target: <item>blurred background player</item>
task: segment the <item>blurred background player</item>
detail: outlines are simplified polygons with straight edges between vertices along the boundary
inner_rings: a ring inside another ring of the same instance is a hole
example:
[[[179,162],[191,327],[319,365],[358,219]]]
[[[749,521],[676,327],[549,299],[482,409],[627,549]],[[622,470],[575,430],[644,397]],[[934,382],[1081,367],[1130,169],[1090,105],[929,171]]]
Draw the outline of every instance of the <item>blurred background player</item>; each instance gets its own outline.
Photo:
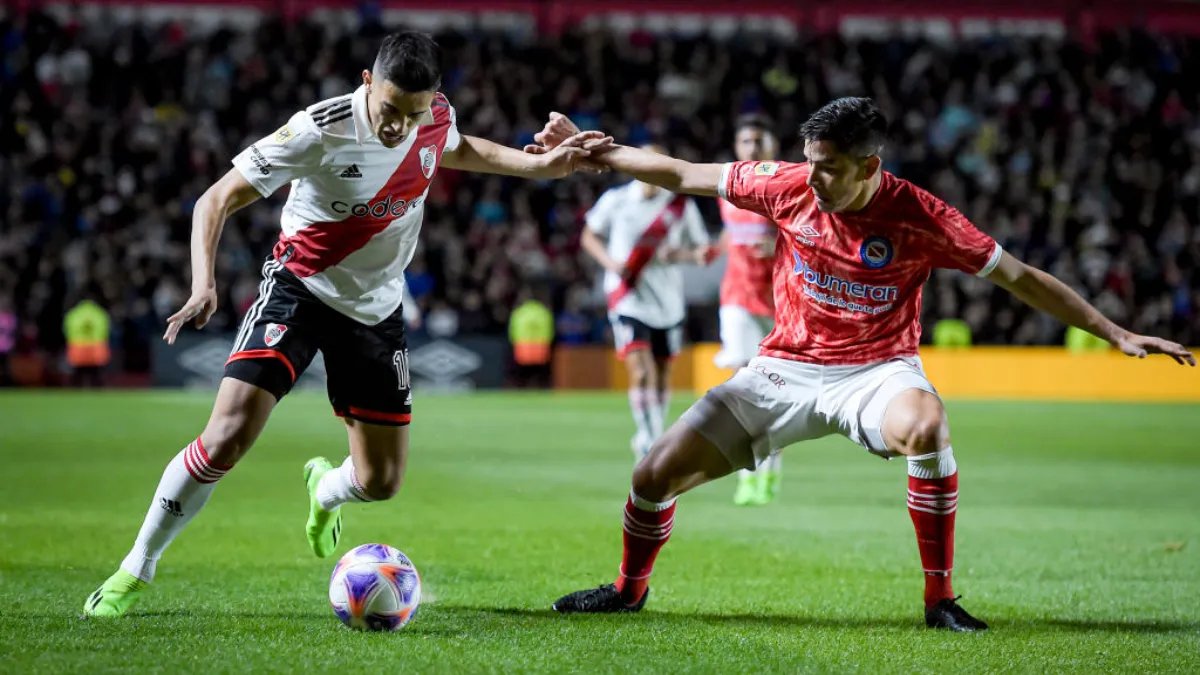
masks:
[[[777,229],[769,219],[753,211],[736,207],[725,199],[717,198],[724,230],[721,237],[722,248],[727,252],[727,265],[720,288],[720,307],[719,312],[721,348],[714,360],[717,366],[735,370],[742,368],[758,353],[759,344],[771,331],[774,321],[774,306],[772,277]],[[777,448],[754,469],[740,469],[733,503],[740,505],[760,505],[768,503],[777,496],[781,481],[781,455]],[[734,145],[735,158],[740,161],[775,160],[779,145],[768,119],[760,115],[745,115],[737,121]]]
[[[580,246],[605,269],[604,286],[616,350],[625,364],[629,377],[628,397],[636,429],[630,445],[637,461],[647,454],[654,440],[662,434],[669,405],[671,362],[680,349],[686,309],[681,263],[708,264],[714,255],[700,211],[692,199],[640,181],[632,181],[606,191],[588,212]],[[655,153],[663,152],[662,147],[649,143],[642,148]]]
[[[654,561],[672,531],[677,496],[702,484],[759,462],[774,448],[835,433],[846,436],[880,458],[905,457],[908,471],[907,507],[915,530],[925,583],[924,616],[927,627],[964,632],[987,630],[987,624],[971,615],[958,603],[951,584],[959,480],[945,410],[917,355],[922,287],[934,268],[954,269],[988,279],[1029,305],[1101,337],[1131,357],[1163,352],[1181,364],[1195,365],[1194,356],[1179,344],[1122,329],[1058,279],[1015,258],[955,209],[924,190],[882,169],[881,156],[888,125],[878,106],[869,98],[839,98],[820,108],[800,127],[807,162],[747,162],[696,164],[625,146],[596,150],[613,169],[684,194],[721,197],[771,218],[783,232],[776,260],[776,325],[751,363],[691,407],[635,468],[623,519],[623,554],[616,582],[562,596],[552,606],[561,613],[638,612],[646,602]],[[573,123],[553,118],[539,137],[547,145],[573,136]]]
[[[385,37],[371,69],[361,71],[362,83],[354,92],[323,101],[294,114],[281,129],[251,145],[233,159],[233,167],[199,199],[192,216],[192,297],[170,318],[164,339],[171,344],[186,323],[203,327],[217,308],[214,268],[218,241],[228,215],[290,184],[291,190],[281,215],[282,233],[264,267],[258,297],[242,321],[207,426],[167,465],[134,545],[115,573],[85,600],[84,615],[110,617],[124,615],[155,576],[157,563],[167,546],[206,503],[218,482],[253,445],[274,409],[320,350],[325,358],[330,403],[348,431],[349,456],[336,468],[322,456],[306,462],[303,475],[309,492],[308,544],[319,558],[335,551],[342,525],[341,504],[390,499],[399,489],[407,458],[411,400],[405,320],[403,315],[404,269],[414,256],[429,187],[439,166],[532,178],[553,178],[568,175],[587,152],[575,147],[537,157],[458,132],[454,110],[441,92],[440,49],[427,34],[403,31]]]

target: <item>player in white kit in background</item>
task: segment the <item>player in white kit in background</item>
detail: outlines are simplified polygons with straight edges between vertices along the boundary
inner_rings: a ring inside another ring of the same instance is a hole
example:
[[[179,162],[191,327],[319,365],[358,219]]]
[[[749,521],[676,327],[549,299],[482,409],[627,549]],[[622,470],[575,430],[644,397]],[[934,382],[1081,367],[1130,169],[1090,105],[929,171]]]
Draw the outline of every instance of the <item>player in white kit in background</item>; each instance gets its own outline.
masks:
[[[777,227],[765,216],[733,205],[728,200],[717,198],[724,229],[721,238],[721,248],[727,252],[727,264],[720,290],[720,327],[721,349],[713,360],[718,367],[736,370],[746,366],[758,353],[759,345],[774,326],[773,272]],[[777,448],[754,469],[740,469],[734,499],[735,505],[764,505],[775,499],[781,484],[781,455]],[[770,161],[776,159],[779,145],[769,121],[761,115],[746,115],[737,120],[733,153],[738,161]]]
[[[629,401],[636,428],[630,447],[638,461],[647,454],[654,440],[662,435],[668,410],[671,363],[681,348],[686,307],[681,263],[708,264],[716,255],[696,203],[689,197],[675,194],[651,184],[633,181],[606,191],[587,214],[581,240],[582,247],[605,269],[604,290],[618,356],[625,362],[629,377]],[[662,153],[661,148],[650,143],[643,148]]]
[[[125,614],[154,578],[157,562],[169,544],[206,503],[217,483],[253,445],[274,408],[319,351],[324,354],[333,413],[345,420],[350,455],[336,467],[322,456],[305,463],[303,475],[308,489],[307,541],[320,558],[335,551],[342,525],[341,504],[391,499],[399,488],[407,458],[411,400],[403,310],[403,272],[415,253],[427,192],[439,167],[542,179],[561,177],[581,167],[587,152],[578,147],[587,138],[602,138],[600,133],[579,134],[564,151],[536,156],[458,132],[453,107],[440,91],[440,52],[432,37],[404,31],[385,37],[372,69],[361,71],[362,85],[353,92],[317,103],[295,114],[277,131],[252,144],[232,160],[234,166],[198,200],[192,215],[192,295],[182,309],[170,318],[164,338],[170,344],[187,322],[203,328],[219,302],[213,273],[217,246],[227,216],[289,184],[291,189],[281,214],[281,237],[265,264],[258,298],[249,310],[238,333],[207,426],[166,467],[134,545],[115,573],[85,600],[84,615],[109,618]]]

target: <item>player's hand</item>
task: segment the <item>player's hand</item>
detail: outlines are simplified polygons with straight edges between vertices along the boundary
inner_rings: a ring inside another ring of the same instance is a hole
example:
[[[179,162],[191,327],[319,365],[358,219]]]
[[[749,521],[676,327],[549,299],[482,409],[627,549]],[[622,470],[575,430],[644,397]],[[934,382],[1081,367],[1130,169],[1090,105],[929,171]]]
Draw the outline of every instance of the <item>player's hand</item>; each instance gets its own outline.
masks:
[[[548,121],[541,132],[535,134],[534,141],[544,147],[551,148],[556,147],[567,139],[581,132],[579,127],[565,115],[557,112],[551,112]]]
[[[560,143],[554,148],[543,151],[530,151],[527,146],[526,151],[543,156],[542,175],[551,178],[560,178],[579,170],[593,170],[586,165],[586,160],[593,152],[603,153],[612,146],[613,138],[598,131],[588,131],[575,134]]]
[[[707,266],[713,263],[721,255],[721,250],[719,246],[715,245],[707,245],[697,249],[696,253],[698,265]]]
[[[535,143],[524,146],[524,151],[531,154],[545,154],[565,143],[569,139],[578,135],[582,132],[570,119],[560,113],[552,112],[547,123],[541,132],[536,133],[534,137]],[[577,164],[576,171],[599,174],[610,170],[607,165],[587,159],[582,159]],[[601,150],[605,146],[597,145],[593,140],[592,147],[584,147],[591,152]],[[610,140],[607,145],[612,145]]]
[[[766,259],[773,258],[775,253],[775,241],[772,239],[764,239],[753,246],[753,256],[759,259]]]
[[[163,337],[168,344],[174,344],[177,336],[182,327],[189,322],[194,320],[194,324],[197,329],[203,328],[217,309],[217,296],[215,287],[209,287],[200,291],[193,291],[191,296],[182,308],[168,319],[168,325]]]
[[[1149,354],[1165,354],[1169,356],[1181,365],[1186,364],[1194,367],[1197,363],[1193,354],[1180,344],[1155,337],[1128,333],[1113,344],[1126,355],[1144,359]]]

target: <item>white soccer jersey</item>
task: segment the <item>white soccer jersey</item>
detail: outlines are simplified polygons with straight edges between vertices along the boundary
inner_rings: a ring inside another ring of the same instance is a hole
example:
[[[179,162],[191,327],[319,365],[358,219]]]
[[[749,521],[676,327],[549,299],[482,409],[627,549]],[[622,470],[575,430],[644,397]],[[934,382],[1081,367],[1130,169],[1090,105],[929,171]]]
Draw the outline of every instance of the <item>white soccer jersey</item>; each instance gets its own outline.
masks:
[[[631,269],[640,268],[633,283],[626,286],[619,275],[606,271],[604,283],[610,316],[628,316],[654,328],[668,328],[678,324],[685,318],[685,302],[682,273],[677,264],[663,264],[656,255],[660,248],[696,247],[709,243],[709,237],[697,205],[691,198],[660,189],[653,197],[645,198],[641,182],[634,181],[606,191],[586,215],[586,226],[607,241],[607,251],[614,260],[625,263],[627,274]]]
[[[326,100],[294,114],[282,128],[247,148],[233,159],[234,166],[265,197],[291,182],[291,190],[281,215],[282,232],[273,255],[298,277],[313,294],[334,309],[365,324],[374,325],[391,315],[400,306],[404,291],[403,271],[414,255],[423,216],[424,200],[445,151],[454,151],[461,142],[454,111],[443,94],[438,93],[425,120],[396,148],[386,148],[375,136],[367,119],[365,85],[350,94]]]

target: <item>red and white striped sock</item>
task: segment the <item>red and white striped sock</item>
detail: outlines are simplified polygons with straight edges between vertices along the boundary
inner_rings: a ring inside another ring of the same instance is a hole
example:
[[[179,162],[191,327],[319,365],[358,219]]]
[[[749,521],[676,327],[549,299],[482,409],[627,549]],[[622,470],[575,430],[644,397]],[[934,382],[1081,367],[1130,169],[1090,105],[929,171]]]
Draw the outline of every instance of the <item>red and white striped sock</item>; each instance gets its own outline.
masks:
[[[157,563],[165,549],[207,502],[216,486],[216,482],[232,468],[212,463],[199,437],[176,455],[165,469],[145,519],[132,548],[121,564],[122,569],[145,581],[153,581]]]
[[[352,457],[348,456],[341,465],[327,472],[322,476],[317,486],[316,493],[317,500],[323,509],[330,511],[345,503],[352,502],[363,502],[372,501],[367,495],[355,472]]]
[[[660,503],[647,501],[631,492],[624,510],[623,533],[623,557],[615,585],[628,605],[636,604],[645,593],[656,557],[669,538],[673,528],[676,499]]]
[[[951,582],[954,553],[954,533],[958,494],[958,475],[951,448],[937,452],[908,458],[908,508],[915,530],[925,578],[924,600],[928,608],[941,600],[954,597]]]

